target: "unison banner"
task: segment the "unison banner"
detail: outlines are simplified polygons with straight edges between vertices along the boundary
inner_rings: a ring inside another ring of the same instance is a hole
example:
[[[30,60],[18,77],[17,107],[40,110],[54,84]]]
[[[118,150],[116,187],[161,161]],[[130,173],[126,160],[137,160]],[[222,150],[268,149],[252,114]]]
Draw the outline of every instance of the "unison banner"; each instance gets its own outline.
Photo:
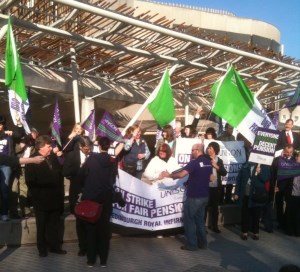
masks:
[[[242,141],[232,141],[224,142],[213,140],[213,141],[217,142],[220,146],[220,151],[218,156],[223,160],[224,166],[228,173],[225,177],[222,177],[222,184],[235,184],[238,173],[241,168],[242,164],[245,163],[246,159],[244,144]],[[177,161],[180,166],[185,166],[191,159],[191,150],[193,145],[200,142],[200,140],[195,138],[194,139],[186,138],[181,138],[176,140],[176,146],[175,157]],[[212,140],[204,140],[204,147],[206,151],[207,146]]]
[[[123,197],[126,201],[126,205],[122,208],[118,204],[114,204],[111,219],[112,223],[118,224],[123,226],[155,231],[157,230],[181,227],[182,226],[183,208],[183,203],[185,192],[184,183],[187,179],[173,180],[169,178],[161,180],[161,182],[150,185],[132,176],[120,169],[119,170],[119,176],[116,182],[117,189],[121,192]]]

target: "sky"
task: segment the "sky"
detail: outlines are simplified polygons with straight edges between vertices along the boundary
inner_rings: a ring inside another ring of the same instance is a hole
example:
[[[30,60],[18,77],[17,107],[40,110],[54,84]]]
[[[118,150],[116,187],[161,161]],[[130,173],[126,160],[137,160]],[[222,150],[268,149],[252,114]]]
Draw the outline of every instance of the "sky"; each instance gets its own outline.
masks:
[[[280,32],[281,36],[280,40],[284,47],[284,54],[297,60],[300,60],[300,0],[250,0],[246,1],[234,0],[164,0],[164,2],[196,6],[201,7],[225,10],[234,14],[239,17],[242,17],[259,20],[274,25]]]

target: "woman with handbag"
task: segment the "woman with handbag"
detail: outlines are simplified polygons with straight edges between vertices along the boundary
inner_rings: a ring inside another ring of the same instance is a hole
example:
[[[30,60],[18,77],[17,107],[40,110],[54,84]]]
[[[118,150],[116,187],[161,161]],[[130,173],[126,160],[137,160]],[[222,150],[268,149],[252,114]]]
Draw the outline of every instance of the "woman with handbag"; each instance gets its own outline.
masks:
[[[235,194],[234,195],[235,199],[238,200],[238,204],[241,209],[241,232],[242,230],[241,239],[246,241],[248,238],[248,232],[252,230],[253,236],[253,240],[259,240],[259,222],[263,206],[265,205],[268,200],[268,193],[266,187],[266,183],[270,181],[271,173],[270,166],[248,162],[246,162],[242,167],[238,175],[236,182]]]
[[[102,212],[100,218],[94,223],[86,222],[87,246],[87,263],[89,267],[93,267],[96,263],[97,255],[99,255],[101,267],[106,267],[109,251],[109,247],[111,235],[110,222],[110,217],[112,212],[113,192],[113,185],[115,172],[113,163],[107,152],[110,146],[110,141],[107,137],[102,137],[98,139],[100,153],[91,153],[80,170],[79,175],[80,180],[83,186],[82,195],[82,200],[90,200],[102,204]]]

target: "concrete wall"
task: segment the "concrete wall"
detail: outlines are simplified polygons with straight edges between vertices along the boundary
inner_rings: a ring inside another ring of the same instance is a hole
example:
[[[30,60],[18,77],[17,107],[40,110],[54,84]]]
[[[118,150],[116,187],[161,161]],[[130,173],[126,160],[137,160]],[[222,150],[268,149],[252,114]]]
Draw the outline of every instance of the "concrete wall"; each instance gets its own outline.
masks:
[[[198,9],[189,8],[184,5],[173,6],[156,3],[152,3],[145,1],[135,0],[133,4],[137,8],[136,15],[137,14],[151,10],[152,14],[159,13],[158,17],[166,16],[169,20],[175,19],[177,24],[183,22],[187,25],[192,25],[199,28],[206,29],[250,35],[257,35],[280,43],[280,31],[274,26],[265,22],[253,19],[240,17],[236,16],[202,11]],[[130,1],[123,1],[131,5],[133,1],[129,0]]]

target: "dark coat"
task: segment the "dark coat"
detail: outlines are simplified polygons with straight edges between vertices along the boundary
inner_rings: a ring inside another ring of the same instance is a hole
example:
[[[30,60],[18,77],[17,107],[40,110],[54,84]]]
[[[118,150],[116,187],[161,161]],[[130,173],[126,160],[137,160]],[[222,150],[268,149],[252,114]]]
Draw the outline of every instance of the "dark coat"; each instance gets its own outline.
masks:
[[[78,175],[81,163],[80,152],[79,148],[76,148],[71,151],[66,153],[63,167],[63,175],[67,178],[71,180],[75,178]]]
[[[27,164],[25,167],[25,175],[26,183],[31,194],[34,208],[41,211],[47,211],[62,210],[64,202],[64,181],[62,173],[62,166],[60,165],[56,155],[50,154],[48,158],[39,165],[35,164]],[[34,156],[39,155],[38,153],[35,153]]]
[[[6,165],[11,167],[15,167],[19,166],[19,158],[13,156],[3,155],[5,154],[0,154],[0,165]]]
[[[278,182],[277,177],[279,158],[281,157],[276,157],[273,161],[272,165],[271,174],[271,193],[270,197],[274,198],[274,190],[276,186],[277,186],[280,192],[286,196],[290,195],[292,191],[293,183],[293,177],[291,178],[283,179],[279,181]],[[291,161],[295,161],[295,158],[293,157],[292,156]]]
[[[63,174],[66,178],[70,180],[69,195],[70,212],[74,214],[74,208],[78,200],[78,197],[81,192],[82,194],[82,186],[80,183],[78,175],[80,170],[81,162],[80,154],[80,150],[77,144],[76,144],[71,152],[66,152],[64,160],[63,169]]]
[[[241,168],[237,177],[236,182],[235,194],[238,195],[238,204],[241,208],[245,194],[245,191],[248,180],[251,179],[248,205],[251,209],[251,207],[262,206],[266,204],[262,204],[254,202],[252,198],[253,194],[254,185],[257,184],[264,186],[266,182],[270,182],[271,176],[271,167],[266,165],[261,165],[261,172],[257,175],[255,175],[256,164],[246,162]],[[251,174],[251,166],[255,165],[253,172]]]
[[[82,195],[82,200],[91,200],[103,203],[108,196],[111,197],[113,193],[113,185],[115,178],[114,164],[111,159],[109,155],[105,152],[99,154],[97,153],[91,153],[87,160],[81,168],[79,174],[79,179],[83,186]]]
[[[284,130],[282,130],[279,135],[278,141],[276,146],[276,150],[278,150],[282,149],[288,144],[286,135],[286,131]],[[294,132],[292,132],[293,138],[294,139],[293,144],[294,149],[300,149],[300,135],[298,133]]]

